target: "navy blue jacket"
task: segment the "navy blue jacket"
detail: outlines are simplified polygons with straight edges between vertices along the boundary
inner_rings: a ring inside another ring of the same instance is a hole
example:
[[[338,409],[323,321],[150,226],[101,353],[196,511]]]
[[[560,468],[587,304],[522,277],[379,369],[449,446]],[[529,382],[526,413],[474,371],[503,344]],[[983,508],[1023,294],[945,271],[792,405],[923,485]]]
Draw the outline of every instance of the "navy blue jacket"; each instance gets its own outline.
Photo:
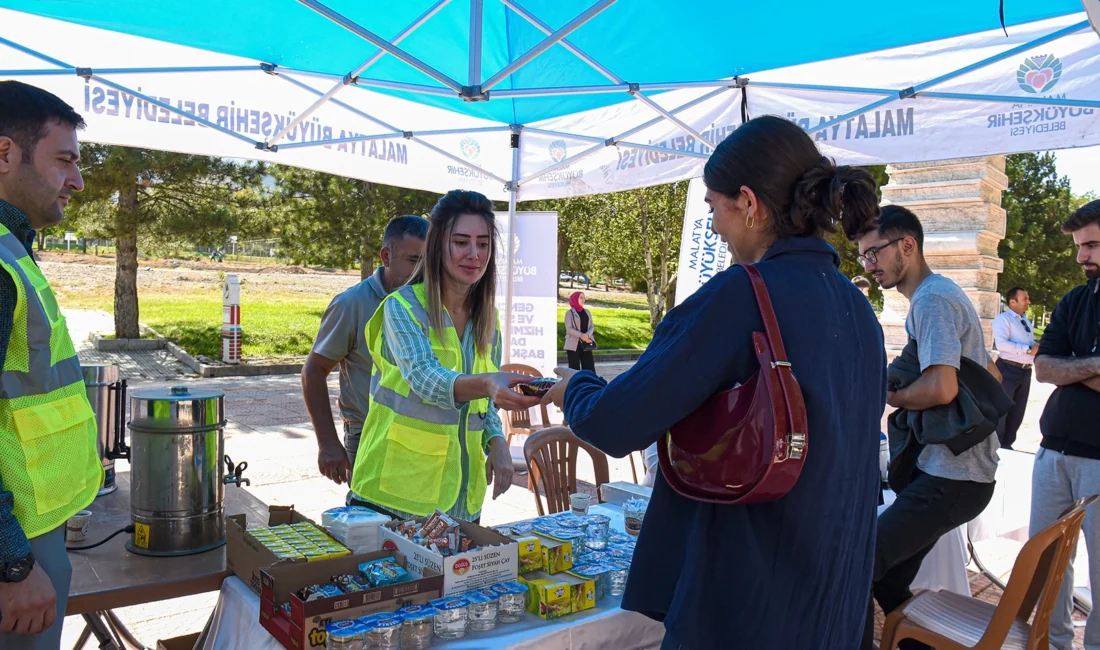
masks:
[[[839,257],[823,239],[808,236],[775,242],[757,266],[767,283],[790,362],[804,394],[808,416],[808,456],[799,480],[790,493],[776,502],[744,506],[715,506],[679,497],[659,475],[637,545],[623,607],[663,621],[669,638],[691,650],[727,649],[844,650],[859,647],[869,602],[879,484],[878,459],[880,424],[886,397],[886,363],[882,330],[866,298],[838,271]],[[590,372],[575,374],[565,395],[564,412],[575,434],[616,458],[647,447],[711,395],[746,380],[759,368],[750,343],[752,332],[764,329],[747,274],[736,266],[715,276],[689,299],[668,313],[643,356],[632,369],[608,384]]]

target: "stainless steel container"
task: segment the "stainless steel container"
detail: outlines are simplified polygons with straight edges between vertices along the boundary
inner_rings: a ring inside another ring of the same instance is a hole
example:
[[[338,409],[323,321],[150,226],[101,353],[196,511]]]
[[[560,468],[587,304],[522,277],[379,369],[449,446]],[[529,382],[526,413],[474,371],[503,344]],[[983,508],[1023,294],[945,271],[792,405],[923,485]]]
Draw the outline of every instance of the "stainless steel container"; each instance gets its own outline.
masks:
[[[126,382],[120,379],[119,367],[115,365],[83,365],[82,370],[87,392],[87,396],[97,420],[97,450],[104,469],[104,482],[97,496],[102,496],[115,491],[115,459],[118,458],[116,444],[124,418]]]
[[[138,554],[157,556],[174,556],[200,553],[225,544],[224,485],[229,482],[248,484],[240,475],[248,464],[234,465],[224,453],[225,410],[223,392],[178,386],[170,389],[155,389],[136,392],[130,398],[129,447],[131,494],[131,514],[135,528],[126,549]]]

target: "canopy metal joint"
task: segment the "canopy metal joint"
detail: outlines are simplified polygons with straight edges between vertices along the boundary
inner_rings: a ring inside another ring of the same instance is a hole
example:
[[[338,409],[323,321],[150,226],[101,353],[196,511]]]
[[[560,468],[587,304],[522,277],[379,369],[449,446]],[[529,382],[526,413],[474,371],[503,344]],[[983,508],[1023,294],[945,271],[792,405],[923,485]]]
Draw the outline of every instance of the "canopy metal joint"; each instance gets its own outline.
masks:
[[[520,186],[519,185],[518,181],[508,181],[504,183],[504,188],[507,192],[511,193],[518,192]]]
[[[264,72],[271,75],[276,75],[278,74],[276,70],[278,66],[276,64],[266,63],[260,63],[260,69]]]
[[[627,92],[632,95],[638,95],[641,91],[641,83],[627,83],[628,88]]]
[[[458,97],[467,102],[485,102],[489,101],[490,97],[489,91],[483,91],[481,85],[468,85],[462,87]]]
[[[917,92],[915,87],[911,86],[898,91],[898,95],[899,99],[907,99],[916,96]]]
[[[255,146],[258,150],[264,151],[268,151],[274,153],[278,152],[279,147],[275,144],[270,144],[267,142],[257,142]]]
[[[84,79],[87,83],[94,74],[92,68],[88,67],[77,67],[75,70],[75,74]]]
[[[731,88],[738,88],[742,89],[746,87],[750,84],[750,79],[746,77],[734,76],[732,80]]]
[[[411,139],[414,137],[414,133],[411,131],[409,131],[405,130],[407,131],[402,131],[401,134],[402,138],[407,139]]]

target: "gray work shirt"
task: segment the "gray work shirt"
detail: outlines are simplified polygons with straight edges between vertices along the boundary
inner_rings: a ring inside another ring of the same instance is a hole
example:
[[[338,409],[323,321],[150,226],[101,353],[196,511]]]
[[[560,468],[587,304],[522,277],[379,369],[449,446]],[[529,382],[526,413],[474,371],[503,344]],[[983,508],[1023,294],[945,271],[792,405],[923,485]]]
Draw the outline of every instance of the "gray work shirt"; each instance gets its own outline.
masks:
[[[934,274],[924,280],[913,294],[906,322],[906,330],[909,336],[917,340],[919,360],[922,372],[932,365],[946,365],[960,370],[963,355],[985,368],[990,360],[985,343],[980,319],[971,301],[959,286],[945,276]],[[925,447],[918,458],[917,467],[927,474],[943,478],[988,483],[994,482],[998,459],[999,438],[995,435],[991,435],[975,446],[956,456],[945,444],[933,444]]]
[[[354,433],[361,430],[369,409],[370,385],[373,364],[365,338],[365,327],[387,294],[383,280],[383,268],[379,267],[371,276],[336,296],[324,312],[312,352],[339,362],[339,382],[340,390],[338,402],[341,416]]]

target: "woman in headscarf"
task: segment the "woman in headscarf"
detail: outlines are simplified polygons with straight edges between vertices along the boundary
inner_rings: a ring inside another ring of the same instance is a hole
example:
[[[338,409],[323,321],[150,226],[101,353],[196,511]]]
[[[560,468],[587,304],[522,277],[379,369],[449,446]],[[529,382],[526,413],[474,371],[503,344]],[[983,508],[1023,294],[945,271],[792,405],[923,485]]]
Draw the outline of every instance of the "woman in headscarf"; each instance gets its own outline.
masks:
[[[593,351],[596,347],[594,337],[594,325],[591,313],[585,307],[585,293],[577,291],[570,296],[570,309],[566,311],[565,318],[566,337],[565,344],[568,360],[568,365],[571,369],[595,371]]]

